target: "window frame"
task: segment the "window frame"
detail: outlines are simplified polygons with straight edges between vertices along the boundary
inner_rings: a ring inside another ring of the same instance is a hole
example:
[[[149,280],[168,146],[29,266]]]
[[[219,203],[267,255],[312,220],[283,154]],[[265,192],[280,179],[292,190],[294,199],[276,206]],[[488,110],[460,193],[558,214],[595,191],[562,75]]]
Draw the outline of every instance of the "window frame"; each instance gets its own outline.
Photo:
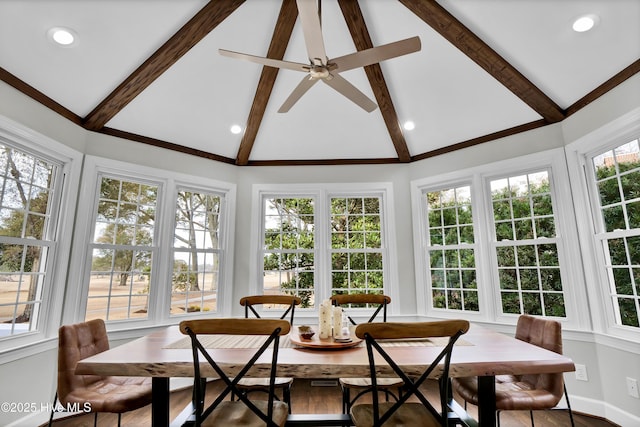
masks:
[[[39,310],[36,330],[6,337],[0,340],[0,364],[5,362],[37,353],[46,342],[56,339],[59,323],[61,317],[67,276],[67,267],[71,249],[73,224],[77,201],[76,197],[79,185],[82,165],[82,153],[0,115],[0,139],[3,143],[58,166],[59,180],[55,185],[52,205],[57,212],[52,217],[55,223],[50,226],[53,233],[47,261],[47,273],[43,287],[42,302]]]
[[[592,158],[606,151],[636,139],[640,138],[640,107],[601,127],[583,135],[566,146],[566,150],[570,170],[578,229],[582,254],[584,259],[585,281],[589,294],[594,296],[588,300],[593,323],[593,331],[602,335],[602,340],[616,342],[615,347],[627,348],[631,351],[639,351],[640,328],[636,328],[617,324],[609,291],[610,284],[606,267],[606,256],[600,235],[605,234],[599,207],[599,193],[595,184]],[[616,338],[621,338],[628,341],[612,341]]]
[[[558,244],[558,254],[565,301],[566,318],[555,318],[567,326],[585,330],[589,328],[589,314],[577,309],[581,305],[587,303],[586,294],[583,288],[572,283],[582,283],[581,263],[567,262],[570,253],[579,253],[574,223],[572,199],[563,149],[553,149],[440,175],[411,181],[414,233],[417,242],[414,246],[416,271],[416,293],[420,315],[436,317],[461,317],[474,321],[507,324],[515,324],[519,315],[502,313],[497,262],[494,250],[496,245],[493,227],[493,212],[490,185],[491,180],[545,170],[549,172],[552,199]],[[477,246],[476,261],[480,311],[476,313],[456,310],[434,309],[430,298],[431,288],[425,254],[426,244],[427,211],[421,202],[422,195],[426,192],[470,184],[473,214],[475,242]],[[557,185],[564,180],[568,185]]]
[[[203,315],[210,317],[226,316],[231,313],[231,298],[233,278],[233,237],[235,226],[235,209],[236,185],[225,182],[93,156],[86,156],[79,200],[92,201],[79,206],[77,217],[73,247],[76,253],[72,255],[76,261],[70,268],[70,277],[77,277],[78,282],[77,290],[69,289],[66,298],[76,309],[65,313],[65,323],[81,322],[85,320],[92,256],[87,250],[90,246],[96,218],[97,200],[102,175],[106,175],[124,180],[130,179],[139,182],[158,185],[154,234],[155,240],[151,250],[155,252],[154,265],[150,279],[150,288],[148,300],[149,311],[146,318],[138,319],[113,320],[106,322],[108,331],[119,331],[173,324],[184,318],[196,318]],[[186,313],[182,315],[170,315],[172,261],[175,223],[176,201],[179,189],[185,188],[218,194],[225,199],[221,213],[225,219],[225,223],[220,226],[220,244],[224,253],[221,257],[221,267],[218,310],[214,312]]]
[[[330,297],[331,287],[331,277],[330,200],[334,197],[362,197],[373,196],[380,197],[381,221],[383,248],[383,262],[384,292],[394,300],[398,295],[398,280],[395,230],[392,228],[395,221],[392,185],[388,183],[334,183],[330,184],[254,184],[252,188],[252,214],[253,222],[261,225],[251,231],[251,245],[250,266],[250,283],[249,292],[253,294],[263,294],[262,279],[263,272],[262,241],[264,234],[264,215],[263,208],[265,198],[281,197],[286,198],[313,198],[315,203],[314,220],[315,225],[314,270],[314,293],[319,296],[319,302]],[[310,315],[318,312],[319,303],[312,308],[295,310]],[[394,314],[393,303],[388,308],[390,314]],[[364,314],[372,310],[362,309]]]

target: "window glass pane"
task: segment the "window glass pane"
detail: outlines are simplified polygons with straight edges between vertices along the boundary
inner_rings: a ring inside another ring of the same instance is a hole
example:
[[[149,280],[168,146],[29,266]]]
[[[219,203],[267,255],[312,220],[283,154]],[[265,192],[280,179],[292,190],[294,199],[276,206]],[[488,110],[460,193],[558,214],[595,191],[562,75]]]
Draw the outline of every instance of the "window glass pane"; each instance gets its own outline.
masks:
[[[612,299],[612,308],[618,325],[639,327],[638,320],[640,309],[640,286],[637,271],[640,266],[640,178],[640,151],[637,139],[595,156],[592,160],[596,186],[599,198],[604,233],[598,237],[602,239],[603,253],[610,283],[608,291]],[[610,235],[611,232],[617,232],[617,236]]]
[[[427,251],[428,263],[430,270],[432,303],[434,308],[465,311],[479,311],[477,291],[462,292],[462,289],[477,289],[475,259],[474,234],[470,186],[460,186],[436,191],[426,192],[424,196],[424,205],[426,209],[427,228],[428,232]]]
[[[223,198],[217,194],[179,189],[176,201],[175,226],[173,254],[173,266],[170,315],[198,312],[215,312],[217,308],[218,281],[220,268],[220,227],[222,202]]]
[[[99,197],[96,201],[97,209],[92,245],[92,262],[85,320],[100,318],[106,321],[128,319],[147,318],[153,255],[156,203],[158,188],[147,184],[110,177],[102,177]]]
[[[315,303],[314,298],[314,280],[315,263],[314,259],[315,241],[315,202],[313,198],[288,198],[272,197],[264,199],[263,212],[263,249],[263,293],[268,294],[289,294],[299,296],[302,300],[301,307],[313,307]],[[347,200],[341,199],[332,204],[331,211],[344,217]],[[347,236],[343,235],[338,237],[332,236],[332,246],[341,248],[347,241]]]
[[[382,293],[384,286],[384,258],[382,250],[383,246],[381,223],[381,197],[357,197],[332,197],[330,201],[331,209],[330,224],[332,247],[332,271],[332,294],[353,292],[374,293]]]
[[[51,207],[53,193],[57,182],[59,166],[17,149],[0,143],[0,337],[8,336],[36,330],[38,326],[37,320],[46,281],[48,259],[52,254],[55,218],[50,214],[56,210]]]
[[[549,316],[565,315],[563,287],[561,282],[557,247],[555,242],[556,230],[548,171],[537,172],[494,180],[490,184],[492,192],[494,227],[496,235],[496,243],[495,253],[498,266],[503,312]],[[541,268],[552,266],[556,268]]]

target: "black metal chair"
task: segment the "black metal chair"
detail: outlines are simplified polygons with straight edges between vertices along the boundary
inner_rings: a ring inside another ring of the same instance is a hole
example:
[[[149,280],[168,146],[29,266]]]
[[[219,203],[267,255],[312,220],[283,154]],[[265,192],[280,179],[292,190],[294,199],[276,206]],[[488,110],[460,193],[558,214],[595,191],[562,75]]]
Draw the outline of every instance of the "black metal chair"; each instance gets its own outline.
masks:
[[[245,318],[249,318],[251,313],[257,318],[262,318],[255,306],[271,306],[272,309],[279,308],[283,310],[280,314],[280,319],[288,318],[292,326],[293,325],[296,306],[301,304],[301,298],[290,295],[255,295],[241,298],[240,303],[245,309]],[[245,394],[255,392],[268,393],[268,378],[244,378],[238,384],[238,389]],[[275,381],[275,387],[282,391],[282,400],[289,405],[289,411],[291,411],[291,387],[293,382],[293,378],[283,377],[277,377]]]
[[[384,323],[369,323],[358,325],[356,329],[356,335],[365,340],[369,360],[370,374],[373,390],[373,403],[361,403],[353,405],[351,409],[352,420],[357,427],[389,427],[396,426],[433,427],[437,426],[446,427],[450,424],[449,415],[450,386],[449,371],[451,356],[456,340],[469,329],[469,322],[465,320],[443,320],[443,321],[403,323],[390,322]],[[427,368],[415,380],[405,373],[384,349],[378,340],[390,340],[428,338],[434,337],[449,337],[448,343],[431,362]],[[376,354],[380,355],[403,382],[403,393],[396,402],[379,402],[378,393],[378,364]],[[429,377],[437,374],[436,368],[443,368],[438,376],[439,382],[439,402],[434,406],[421,391],[420,387]],[[410,397],[418,398],[418,402],[407,402]]]
[[[374,322],[382,313],[382,321],[386,323],[387,317],[387,306],[391,301],[391,297],[380,294],[375,294],[358,293],[354,294],[338,294],[331,296],[332,305],[343,307],[344,312],[352,325],[357,325],[357,322],[350,316],[350,308],[363,307],[375,307],[375,310],[368,320],[367,323]],[[342,391],[343,409],[343,413],[347,414],[355,401],[365,394],[372,391],[372,387],[370,378],[340,378],[339,382]],[[384,393],[387,401],[391,395],[396,401],[401,393],[401,387],[403,383],[400,378],[380,378],[378,382],[378,389]],[[352,390],[355,395],[352,399]]]
[[[275,399],[275,383],[277,364],[279,337],[290,333],[290,324],[287,320],[227,318],[223,319],[206,319],[182,321],[179,326],[182,333],[191,337],[194,367],[194,390],[195,426],[225,426],[240,425],[254,427],[262,426],[281,427],[285,425],[289,411],[287,403]],[[232,377],[226,374],[201,344],[198,336],[205,334],[240,335],[263,335],[265,340],[239,372]],[[238,383],[271,345],[272,349],[271,366],[268,384],[268,399],[252,401],[236,387]],[[205,392],[206,384],[201,373],[200,355],[206,360],[226,386],[210,405],[205,408]],[[238,395],[238,400],[224,400],[228,394]]]

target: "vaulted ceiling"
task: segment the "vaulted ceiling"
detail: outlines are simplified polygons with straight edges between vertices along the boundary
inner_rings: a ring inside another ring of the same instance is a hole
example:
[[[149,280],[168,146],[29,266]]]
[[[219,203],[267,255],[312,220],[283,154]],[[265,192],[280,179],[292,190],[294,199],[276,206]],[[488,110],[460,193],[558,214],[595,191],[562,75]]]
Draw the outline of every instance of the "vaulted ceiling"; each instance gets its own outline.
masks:
[[[368,113],[325,85],[315,85],[285,114],[276,111],[301,79],[301,74],[223,57],[218,48],[296,62],[308,62],[295,0],[125,0],[3,0],[0,4],[0,79],[88,130],[238,165],[407,163],[561,121],[640,71],[640,3],[636,0],[440,0],[321,0],[322,33],[329,58],[419,35],[423,49],[417,52],[340,74],[377,103],[378,108]],[[52,27],[67,27],[75,32],[78,40],[68,48],[56,45],[46,37]],[[578,33],[570,28],[575,19],[584,15],[596,15],[596,26],[590,32]],[[401,125],[413,120],[416,129],[406,131]],[[243,129],[238,135],[229,130],[234,123]]]

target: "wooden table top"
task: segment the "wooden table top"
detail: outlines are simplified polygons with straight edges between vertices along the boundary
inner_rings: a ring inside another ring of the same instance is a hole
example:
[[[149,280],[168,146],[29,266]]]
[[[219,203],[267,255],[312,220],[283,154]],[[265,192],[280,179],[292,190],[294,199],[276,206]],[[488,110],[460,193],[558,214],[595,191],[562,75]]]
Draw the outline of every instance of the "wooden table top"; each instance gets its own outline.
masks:
[[[575,371],[575,366],[571,359],[477,325],[472,324],[468,333],[462,336],[467,345],[455,345],[449,374],[453,377],[486,376],[506,374],[546,373]],[[190,348],[165,348],[184,337],[175,325],[78,362],[76,374],[165,377],[193,377],[192,352]],[[360,346],[338,350],[327,350],[303,348],[279,348],[277,376],[311,378],[363,377],[369,375],[366,348]],[[409,374],[421,373],[441,348],[434,346],[402,346],[385,348],[395,361]],[[221,349],[207,349],[213,357],[230,376],[238,372],[256,350],[245,348],[225,348]],[[257,362],[248,375],[261,377],[268,376],[270,354],[266,352]],[[203,376],[217,376],[205,361],[202,365]],[[383,369],[382,375],[392,373]]]

